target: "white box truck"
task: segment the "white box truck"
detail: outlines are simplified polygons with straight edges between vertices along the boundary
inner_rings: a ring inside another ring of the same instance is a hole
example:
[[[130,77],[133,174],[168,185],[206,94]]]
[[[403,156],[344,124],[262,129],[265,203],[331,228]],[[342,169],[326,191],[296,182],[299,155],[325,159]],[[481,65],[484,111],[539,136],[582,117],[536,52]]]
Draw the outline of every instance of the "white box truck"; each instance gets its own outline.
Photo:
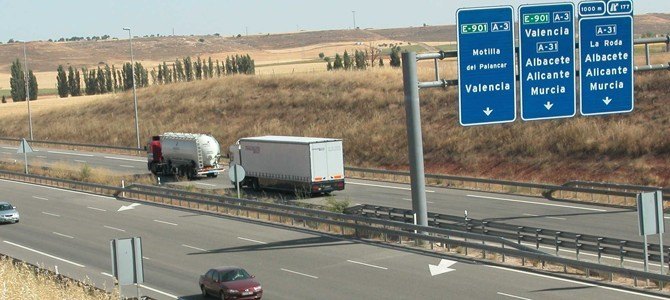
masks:
[[[283,136],[259,136],[239,139],[235,145],[229,147],[231,164],[240,164],[247,174],[241,185],[258,189],[272,189],[305,193],[313,195],[318,194],[327,194],[333,191],[344,189],[345,183],[342,139]]]

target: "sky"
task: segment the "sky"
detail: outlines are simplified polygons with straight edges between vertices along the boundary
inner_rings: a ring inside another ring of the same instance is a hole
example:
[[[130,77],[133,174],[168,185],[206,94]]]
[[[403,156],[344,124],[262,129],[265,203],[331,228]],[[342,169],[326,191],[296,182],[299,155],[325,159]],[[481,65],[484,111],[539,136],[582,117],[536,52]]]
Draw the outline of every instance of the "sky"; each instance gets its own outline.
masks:
[[[177,35],[202,35],[218,33],[225,36],[240,34],[258,34],[337,29],[353,29],[354,17],[358,28],[390,28],[429,25],[447,25],[455,23],[455,15],[458,8],[506,5],[518,6],[527,3],[553,3],[557,0],[510,1],[490,0],[383,0],[337,0],[333,1],[295,0],[276,1],[266,0],[123,0],[108,1],[104,0],[0,0],[0,19],[4,22],[0,28],[0,43],[12,39],[23,41],[57,39],[61,37],[109,35],[113,37],[126,38],[128,33],[121,29],[130,26],[135,37],[154,34],[169,35],[173,32]],[[670,0],[634,0],[635,14],[658,13],[670,13]]]

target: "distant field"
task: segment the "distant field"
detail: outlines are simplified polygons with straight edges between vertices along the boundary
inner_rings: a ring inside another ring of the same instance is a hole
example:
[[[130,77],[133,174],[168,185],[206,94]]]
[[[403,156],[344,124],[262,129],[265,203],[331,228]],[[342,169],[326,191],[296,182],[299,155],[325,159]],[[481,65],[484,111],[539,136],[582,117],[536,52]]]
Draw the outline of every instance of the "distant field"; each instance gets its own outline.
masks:
[[[57,89],[54,88],[50,89],[43,89],[39,88],[38,91],[38,95],[42,96],[43,95],[56,95],[57,93]],[[3,96],[7,97],[7,98],[11,97],[11,90],[7,89],[1,89],[0,92],[0,97]]]

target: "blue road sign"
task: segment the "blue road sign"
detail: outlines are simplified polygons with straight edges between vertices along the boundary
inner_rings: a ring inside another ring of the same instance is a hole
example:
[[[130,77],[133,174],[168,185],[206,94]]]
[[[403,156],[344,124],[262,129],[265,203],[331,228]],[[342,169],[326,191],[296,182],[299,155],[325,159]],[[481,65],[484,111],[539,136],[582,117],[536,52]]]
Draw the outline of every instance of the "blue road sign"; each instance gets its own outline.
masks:
[[[457,12],[459,84],[459,106],[460,124],[464,126],[479,125],[512,122],[516,119],[516,88],[514,30],[514,12],[511,6],[459,9]]]
[[[519,8],[519,33],[520,39],[519,54],[521,98],[521,116],[524,121],[573,117],[576,111],[575,54],[574,6],[571,2],[545,5],[524,5]]]
[[[579,24],[580,28],[580,109],[582,115],[599,115],[632,112],[634,104],[634,77],[633,20],[632,15],[633,5],[631,0],[618,0],[616,1],[591,1],[581,2],[579,6],[580,16]],[[606,10],[603,16],[594,16],[589,12],[589,7],[601,7],[597,3],[604,3]]]

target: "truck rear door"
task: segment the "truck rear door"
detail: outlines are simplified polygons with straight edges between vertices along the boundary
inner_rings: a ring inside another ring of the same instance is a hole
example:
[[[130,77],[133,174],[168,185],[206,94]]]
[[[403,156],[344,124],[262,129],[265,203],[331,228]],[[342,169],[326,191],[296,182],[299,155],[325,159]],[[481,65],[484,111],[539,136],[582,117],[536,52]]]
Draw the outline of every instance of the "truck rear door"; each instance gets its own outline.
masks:
[[[310,143],[311,163],[311,182],[320,182],[325,180],[329,180],[328,175],[328,162],[327,143]]]

